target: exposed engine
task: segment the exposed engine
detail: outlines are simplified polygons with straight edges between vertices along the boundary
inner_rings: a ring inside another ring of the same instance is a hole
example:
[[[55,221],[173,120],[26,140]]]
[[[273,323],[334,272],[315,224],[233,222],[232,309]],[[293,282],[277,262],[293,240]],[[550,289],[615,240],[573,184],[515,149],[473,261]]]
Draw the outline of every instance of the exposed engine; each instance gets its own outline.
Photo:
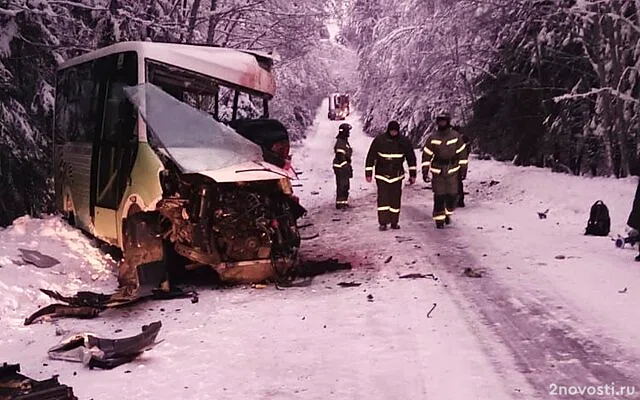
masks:
[[[190,176],[191,184],[185,180],[173,181],[177,185],[175,195],[162,200],[157,209],[165,218],[162,224],[165,239],[173,243],[176,251],[181,255],[197,263],[215,266],[221,263],[237,262],[261,259],[269,259],[273,260],[292,256],[300,245],[300,237],[295,222],[305,211],[289,196],[283,193],[278,181],[265,181],[246,183],[230,183],[218,184],[198,176]]]

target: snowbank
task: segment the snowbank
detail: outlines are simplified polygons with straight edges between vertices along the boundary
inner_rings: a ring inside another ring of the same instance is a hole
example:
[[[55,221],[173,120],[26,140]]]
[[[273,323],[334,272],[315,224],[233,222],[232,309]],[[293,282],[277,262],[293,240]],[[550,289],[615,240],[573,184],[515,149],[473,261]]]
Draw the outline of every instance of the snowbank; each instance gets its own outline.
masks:
[[[39,291],[39,288],[47,288],[65,294],[73,294],[80,290],[110,291],[115,288],[114,261],[92,245],[92,241],[57,217],[47,217],[43,219],[35,219],[28,217],[21,217],[14,221],[12,225],[0,231],[0,320],[5,328],[17,328],[22,326],[25,317],[41,306],[52,303],[51,299]],[[35,250],[55,258],[61,263],[47,269],[40,269],[30,264],[23,265],[18,248]]]
[[[640,263],[633,262],[638,248],[616,249],[613,240],[618,234],[624,234],[637,184],[637,178],[621,179],[575,177],[537,168],[519,168],[506,163],[472,160],[466,190],[470,192],[466,208],[458,210],[455,221],[464,231],[463,238],[483,266],[494,276],[517,292],[530,294],[530,298],[541,302],[543,307],[571,320],[573,325],[581,328],[588,337],[605,336],[604,344],[619,345],[630,354],[640,357]],[[611,237],[583,236],[592,203],[602,199],[609,209],[612,222]],[[537,212],[549,209],[547,219],[539,219]],[[492,179],[500,183],[489,186]]]

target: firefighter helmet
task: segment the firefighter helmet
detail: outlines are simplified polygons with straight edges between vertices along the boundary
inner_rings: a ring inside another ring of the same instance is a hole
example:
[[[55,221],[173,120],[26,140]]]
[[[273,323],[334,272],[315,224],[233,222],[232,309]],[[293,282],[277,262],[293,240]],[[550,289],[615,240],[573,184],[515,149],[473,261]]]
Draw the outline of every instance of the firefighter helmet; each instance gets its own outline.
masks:
[[[349,134],[350,131],[352,127],[350,124],[346,123],[342,123],[339,127],[339,133],[342,133]]]

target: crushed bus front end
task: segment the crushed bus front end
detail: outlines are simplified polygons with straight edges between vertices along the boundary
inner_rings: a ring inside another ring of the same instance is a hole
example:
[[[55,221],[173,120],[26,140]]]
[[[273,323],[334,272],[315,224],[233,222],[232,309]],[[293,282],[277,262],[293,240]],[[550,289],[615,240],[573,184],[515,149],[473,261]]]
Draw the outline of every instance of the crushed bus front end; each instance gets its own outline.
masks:
[[[263,124],[266,130],[281,126],[267,119],[241,124],[235,130],[187,104],[176,99],[152,84],[144,84],[126,89],[127,95],[145,121],[150,131],[149,142],[165,167],[158,173],[163,196],[152,208],[128,215],[123,225],[124,258],[120,268],[120,285],[139,295],[159,287],[168,290],[174,277],[188,270],[204,267],[212,268],[224,283],[254,283],[276,279],[289,273],[295,262],[301,240],[296,221],[307,212],[292,194],[290,180],[298,178],[288,162],[278,163],[278,149],[285,148],[282,133],[271,134],[272,141],[265,141],[265,133],[260,144],[246,138]]]

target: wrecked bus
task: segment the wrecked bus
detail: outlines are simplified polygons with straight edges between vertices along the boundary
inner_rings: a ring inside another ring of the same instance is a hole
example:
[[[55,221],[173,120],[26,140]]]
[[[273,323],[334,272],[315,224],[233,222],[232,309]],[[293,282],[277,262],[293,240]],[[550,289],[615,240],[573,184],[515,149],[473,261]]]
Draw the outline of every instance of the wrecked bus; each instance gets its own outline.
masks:
[[[300,239],[296,221],[305,211],[292,194],[290,180],[297,177],[290,165],[288,136],[283,125],[269,117],[269,100],[275,95],[275,80],[272,72],[273,58],[264,53],[194,45],[124,41],[66,61],[57,70],[54,122],[54,175],[56,208],[72,224],[91,235],[122,250],[124,258],[119,267],[119,284],[133,295],[159,287],[168,290],[175,264],[190,269],[211,266],[224,282],[257,282],[285,272],[294,262]]]

